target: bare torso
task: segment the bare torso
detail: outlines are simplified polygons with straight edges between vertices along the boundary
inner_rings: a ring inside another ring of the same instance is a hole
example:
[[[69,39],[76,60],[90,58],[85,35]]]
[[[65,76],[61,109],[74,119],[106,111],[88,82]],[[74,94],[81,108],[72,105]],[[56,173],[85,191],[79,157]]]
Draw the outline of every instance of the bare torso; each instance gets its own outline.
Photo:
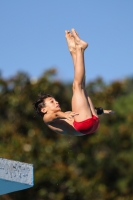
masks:
[[[73,121],[75,120],[60,119],[57,120],[50,123],[45,123],[45,121],[43,120],[46,125],[53,131],[60,134],[66,134],[74,136],[81,136],[85,135],[77,131],[76,130],[73,126]]]

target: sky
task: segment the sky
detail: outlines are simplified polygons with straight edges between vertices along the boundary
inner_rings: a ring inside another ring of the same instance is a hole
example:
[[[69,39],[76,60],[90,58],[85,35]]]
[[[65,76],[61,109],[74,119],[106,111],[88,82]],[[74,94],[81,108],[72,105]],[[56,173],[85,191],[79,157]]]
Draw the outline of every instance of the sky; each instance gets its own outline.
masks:
[[[72,60],[66,43],[65,34],[65,30],[70,30],[75,27],[81,38],[90,44],[85,53],[86,79],[88,81],[92,81],[100,76],[106,82],[110,82],[123,79],[129,77],[133,77],[133,0],[70,0],[25,0],[21,1],[15,0],[0,0],[0,70],[3,78],[9,78],[21,71],[27,73],[32,79],[41,77],[46,70],[53,68],[57,68],[57,78],[62,81],[69,82],[73,80],[73,75],[74,73]]]

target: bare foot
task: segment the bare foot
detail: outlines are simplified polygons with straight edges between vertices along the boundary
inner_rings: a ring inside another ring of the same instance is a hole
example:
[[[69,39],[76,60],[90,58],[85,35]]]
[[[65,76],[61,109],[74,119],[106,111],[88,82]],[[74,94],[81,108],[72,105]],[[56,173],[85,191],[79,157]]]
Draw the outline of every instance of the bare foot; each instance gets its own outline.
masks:
[[[72,33],[75,39],[76,47],[82,48],[84,50],[88,47],[88,43],[80,39],[79,35],[78,34],[75,30],[76,29],[72,29]]]
[[[66,38],[68,46],[70,53],[74,53],[76,50],[75,39],[71,32],[66,30],[65,32],[66,34]]]

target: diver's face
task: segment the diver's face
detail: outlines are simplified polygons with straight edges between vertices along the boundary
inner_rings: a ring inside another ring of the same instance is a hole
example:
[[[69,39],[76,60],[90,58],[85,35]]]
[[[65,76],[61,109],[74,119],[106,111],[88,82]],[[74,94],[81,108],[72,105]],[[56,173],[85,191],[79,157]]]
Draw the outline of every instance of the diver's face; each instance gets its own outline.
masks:
[[[53,111],[53,112],[58,111],[62,110],[61,109],[59,104],[53,97],[49,97],[44,100],[45,106],[46,111],[48,112]]]

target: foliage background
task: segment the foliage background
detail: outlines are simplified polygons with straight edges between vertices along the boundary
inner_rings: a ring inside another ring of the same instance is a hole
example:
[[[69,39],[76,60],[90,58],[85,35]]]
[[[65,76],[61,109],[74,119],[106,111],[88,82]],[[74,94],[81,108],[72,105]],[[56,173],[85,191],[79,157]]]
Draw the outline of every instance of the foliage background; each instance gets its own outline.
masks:
[[[1,200],[62,200],[75,200],[79,199],[86,200],[90,199],[97,200],[133,200],[133,110],[133,77],[107,84],[100,78],[88,83],[87,84],[87,90],[89,95],[93,101],[95,106],[100,106],[106,109],[111,109],[115,110],[115,115],[104,115],[100,116],[101,124],[96,133],[82,137],[73,137],[65,135],[59,135],[51,131],[46,127],[41,118],[37,116],[33,109],[33,103],[36,99],[38,93],[44,91],[53,95],[60,103],[63,111],[71,110],[70,102],[72,93],[71,88],[71,83],[63,83],[56,79],[56,69],[47,70],[38,80],[31,80],[26,73],[20,72],[8,79],[4,79],[1,74],[0,79],[0,157],[34,164],[34,170],[35,180],[34,187],[29,189],[0,196]]]

